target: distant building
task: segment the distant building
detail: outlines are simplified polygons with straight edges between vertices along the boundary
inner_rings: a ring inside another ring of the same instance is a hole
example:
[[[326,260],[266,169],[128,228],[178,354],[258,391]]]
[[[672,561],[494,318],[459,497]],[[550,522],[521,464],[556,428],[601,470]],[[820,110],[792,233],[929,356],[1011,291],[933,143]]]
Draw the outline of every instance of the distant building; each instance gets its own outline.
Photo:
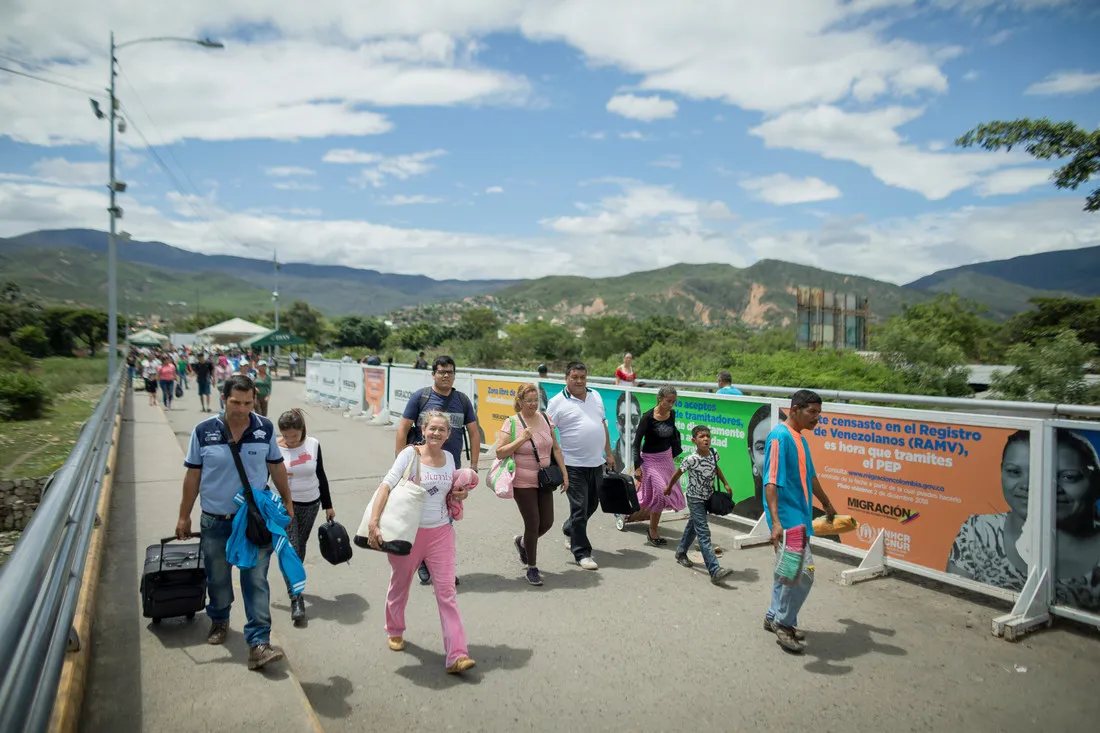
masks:
[[[854,294],[833,292],[815,288],[799,287],[797,291],[797,324],[796,339],[797,347],[814,350],[821,349],[851,349],[863,352],[867,347],[870,312],[868,299]]]

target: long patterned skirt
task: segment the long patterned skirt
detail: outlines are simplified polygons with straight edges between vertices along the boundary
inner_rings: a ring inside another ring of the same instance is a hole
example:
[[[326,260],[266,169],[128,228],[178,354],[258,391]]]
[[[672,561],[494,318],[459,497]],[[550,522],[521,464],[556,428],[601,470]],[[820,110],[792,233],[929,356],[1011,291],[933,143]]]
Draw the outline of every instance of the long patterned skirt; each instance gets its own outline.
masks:
[[[675,469],[675,463],[671,448],[661,453],[642,453],[642,480],[638,488],[639,505],[650,512],[681,511],[686,508],[686,501],[680,486],[675,486],[671,494],[667,496],[663,493]]]

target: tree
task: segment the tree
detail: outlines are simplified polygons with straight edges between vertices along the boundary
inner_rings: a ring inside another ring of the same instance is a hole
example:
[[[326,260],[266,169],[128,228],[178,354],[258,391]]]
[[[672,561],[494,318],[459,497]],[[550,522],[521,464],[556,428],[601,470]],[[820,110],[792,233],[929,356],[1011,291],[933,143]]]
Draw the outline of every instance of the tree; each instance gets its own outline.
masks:
[[[285,314],[285,329],[311,343],[320,344],[324,334],[324,322],[322,313],[304,301],[295,300]]]
[[[210,311],[201,311],[195,315],[189,316],[175,323],[175,327],[182,333],[193,333],[216,324],[235,318],[236,314],[227,311],[215,310]]]
[[[634,323],[621,316],[614,315],[589,318],[585,323],[581,343],[585,357],[592,359],[603,359],[622,354],[641,343],[638,336],[638,330]]]
[[[1010,334],[1013,342],[1024,342],[1033,344],[1043,339],[1049,339],[1067,328],[1075,331],[1081,342],[1094,345],[1100,348],[1100,298],[1083,299],[1067,298],[1034,298],[1029,301],[1037,308],[1016,315],[1009,320],[1005,331]]]
[[[962,352],[965,360],[976,363],[986,363],[1000,359],[1001,353],[994,337],[998,335],[1000,330],[999,324],[982,316],[986,311],[984,306],[953,294],[939,294],[934,300],[914,305],[905,305],[901,314],[890,319],[875,335],[873,342],[878,342],[896,320],[900,319],[918,325],[919,330],[928,340],[941,344],[948,344],[958,347]]]
[[[36,358],[42,358],[48,356],[50,352],[50,345],[49,340],[43,329],[35,325],[26,325],[11,335],[11,340],[13,345],[29,356]]]
[[[1015,369],[1008,373],[994,372],[991,389],[1004,399],[1042,402],[1079,404],[1097,401],[1100,395],[1096,389],[1090,389],[1084,377],[1087,365],[1096,355],[1097,349],[1094,345],[1081,343],[1073,329],[1064,329],[1052,338],[1041,339],[1034,344],[1019,343],[1013,346],[1007,351],[1007,360]]]
[[[968,373],[965,368],[966,356],[961,347],[954,343],[939,340],[923,328],[921,322],[911,318],[894,316],[879,335],[879,359],[890,369],[904,376],[911,393],[930,395],[969,396]]]
[[[246,320],[271,329],[275,328],[275,319],[274,310],[251,312],[246,316]]]
[[[1091,133],[1071,122],[1053,122],[1047,118],[1035,120],[1024,118],[1012,121],[996,121],[979,125],[957,139],[956,144],[963,147],[978,145],[990,151],[1002,150],[1011,151],[1014,147],[1022,145],[1029,154],[1040,160],[1072,158],[1069,162],[1056,170],[1052,177],[1057,188],[1075,190],[1100,170],[1100,127]],[[1084,209],[1091,212],[1100,211],[1100,188],[1096,188],[1088,195]]]
[[[87,345],[89,356],[94,356],[97,345],[103,342],[107,337],[107,315],[103,312],[84,309],[71,311],[64,319],[65,324],[71,332],[77,339],[82,341]]]
[[[483,307],[477,307],[466,310],[460,317],[456,330],[456,336],[463,340],[477,340],[490,335],[495,339],[501,324],[500,318],[490,309]]]
[[[510,344],[516,357],[522,360],[531,359],[542,361],[572,361],[580,354],[580,345],[575,335],[566,327],[555,325],[545,321],[534,321],[530,323],[511,326],[508,330]]]
[[[73,332],[68,322],[68,318],[73,310],[67,308],[49,308],[42,314],[42,324],[50,345],[50,351],[53,355],[62,356],[71,356],[74,345],[74,337]]]
[[[333,324],[335,332],[334,340],[337,346],[352,347],[361,346],[376,350],[380,348],[389,334],[389,328],[378,318],[367,318],[356,315],[338,317]]]

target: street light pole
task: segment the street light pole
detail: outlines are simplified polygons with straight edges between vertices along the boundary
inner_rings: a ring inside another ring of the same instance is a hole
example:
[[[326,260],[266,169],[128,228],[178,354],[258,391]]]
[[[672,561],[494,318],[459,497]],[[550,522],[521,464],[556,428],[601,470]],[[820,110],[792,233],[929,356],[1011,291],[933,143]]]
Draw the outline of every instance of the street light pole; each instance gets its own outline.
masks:
[[[279,266],[277,258],[277,250],[273,250],[273,256],[275,272],[274,273],[274,285],[273,296],[275,307],[275,320],[274,324],[276,332],[279,330],[279,307],[278,278]],[[273,348],[274,359],[277,361],[280,351],[277,343]]]
[[[116,219],[118,211],[116,204],[115,156],[115,145],[117,101],[115,95],[116,74],[115,65],[115,41],[113,30],[110,35],[110,56],[109,115],[110,125],[109,148],[109,190],[110,204],[109,208],[108,273],[108,378],[112,377],[117,369],[118,353],[117,322],[117,258]]]
[[[122,47],[140,43],[164,41],[194,43],[205,48],[224,48],[223,44],[212,40],[176,37],[158,37],[137,39],[116,45],[113,30],[110,35],[110,49],[109,58],[110,72],[109,95],[109,110],[108,114],[110,126],[109,141],[109,228],[107,265],[108,269],[108,363],[109,377],[114,375],[118,362],[117,313],[117,250],[116,221],[123,214],[116,202],[116,193],[125,190],[125,184],[116,180],[115,144],[118,101],[115,94],[116,88],[116,51]],[[102,119],[103,115],[96,101],[92,99],[92,106],[98,118]]]

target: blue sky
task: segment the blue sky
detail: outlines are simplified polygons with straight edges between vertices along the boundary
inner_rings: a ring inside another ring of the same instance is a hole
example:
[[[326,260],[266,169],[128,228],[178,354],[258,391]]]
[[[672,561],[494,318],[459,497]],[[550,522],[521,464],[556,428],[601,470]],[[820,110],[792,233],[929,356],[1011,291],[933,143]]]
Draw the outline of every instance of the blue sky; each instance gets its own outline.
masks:
[[[118,96],[130,128],[119,139],[119,177],[128,183],[121,226],[137,240],[158,240],[197,251],[350,266],[442,277],[533,277],[556,273],[604,276],[686,262],[720,262],[742,267],[769,257],[904,283],[940,268],[1028,253],[1100,244],[1100,216],[1081,213],[1085,190],[1059,193],[1047,180],[1053,165],[1014,154],[955,149],[951,141],[979,121],[1030,116],[1072,120],[1092,130],[1100,123],[1100,6],[1089,0],[697,0],[688,5],[664,0],[380,0],[364,3],[321,1],[279,9],[246,0],[197,0],[181,10],[113,0],[91,6],[78,0],[15,0],[0,7],[0,65],[78,89],[0,72],[0,237],[40,228],[105,227],[106,125],[93,117],[86,98],[106,85],[108,33],[122,41],[160,35],[217,38],[227,46],[219,51],[181,43],[140,44],[119,51]]]

